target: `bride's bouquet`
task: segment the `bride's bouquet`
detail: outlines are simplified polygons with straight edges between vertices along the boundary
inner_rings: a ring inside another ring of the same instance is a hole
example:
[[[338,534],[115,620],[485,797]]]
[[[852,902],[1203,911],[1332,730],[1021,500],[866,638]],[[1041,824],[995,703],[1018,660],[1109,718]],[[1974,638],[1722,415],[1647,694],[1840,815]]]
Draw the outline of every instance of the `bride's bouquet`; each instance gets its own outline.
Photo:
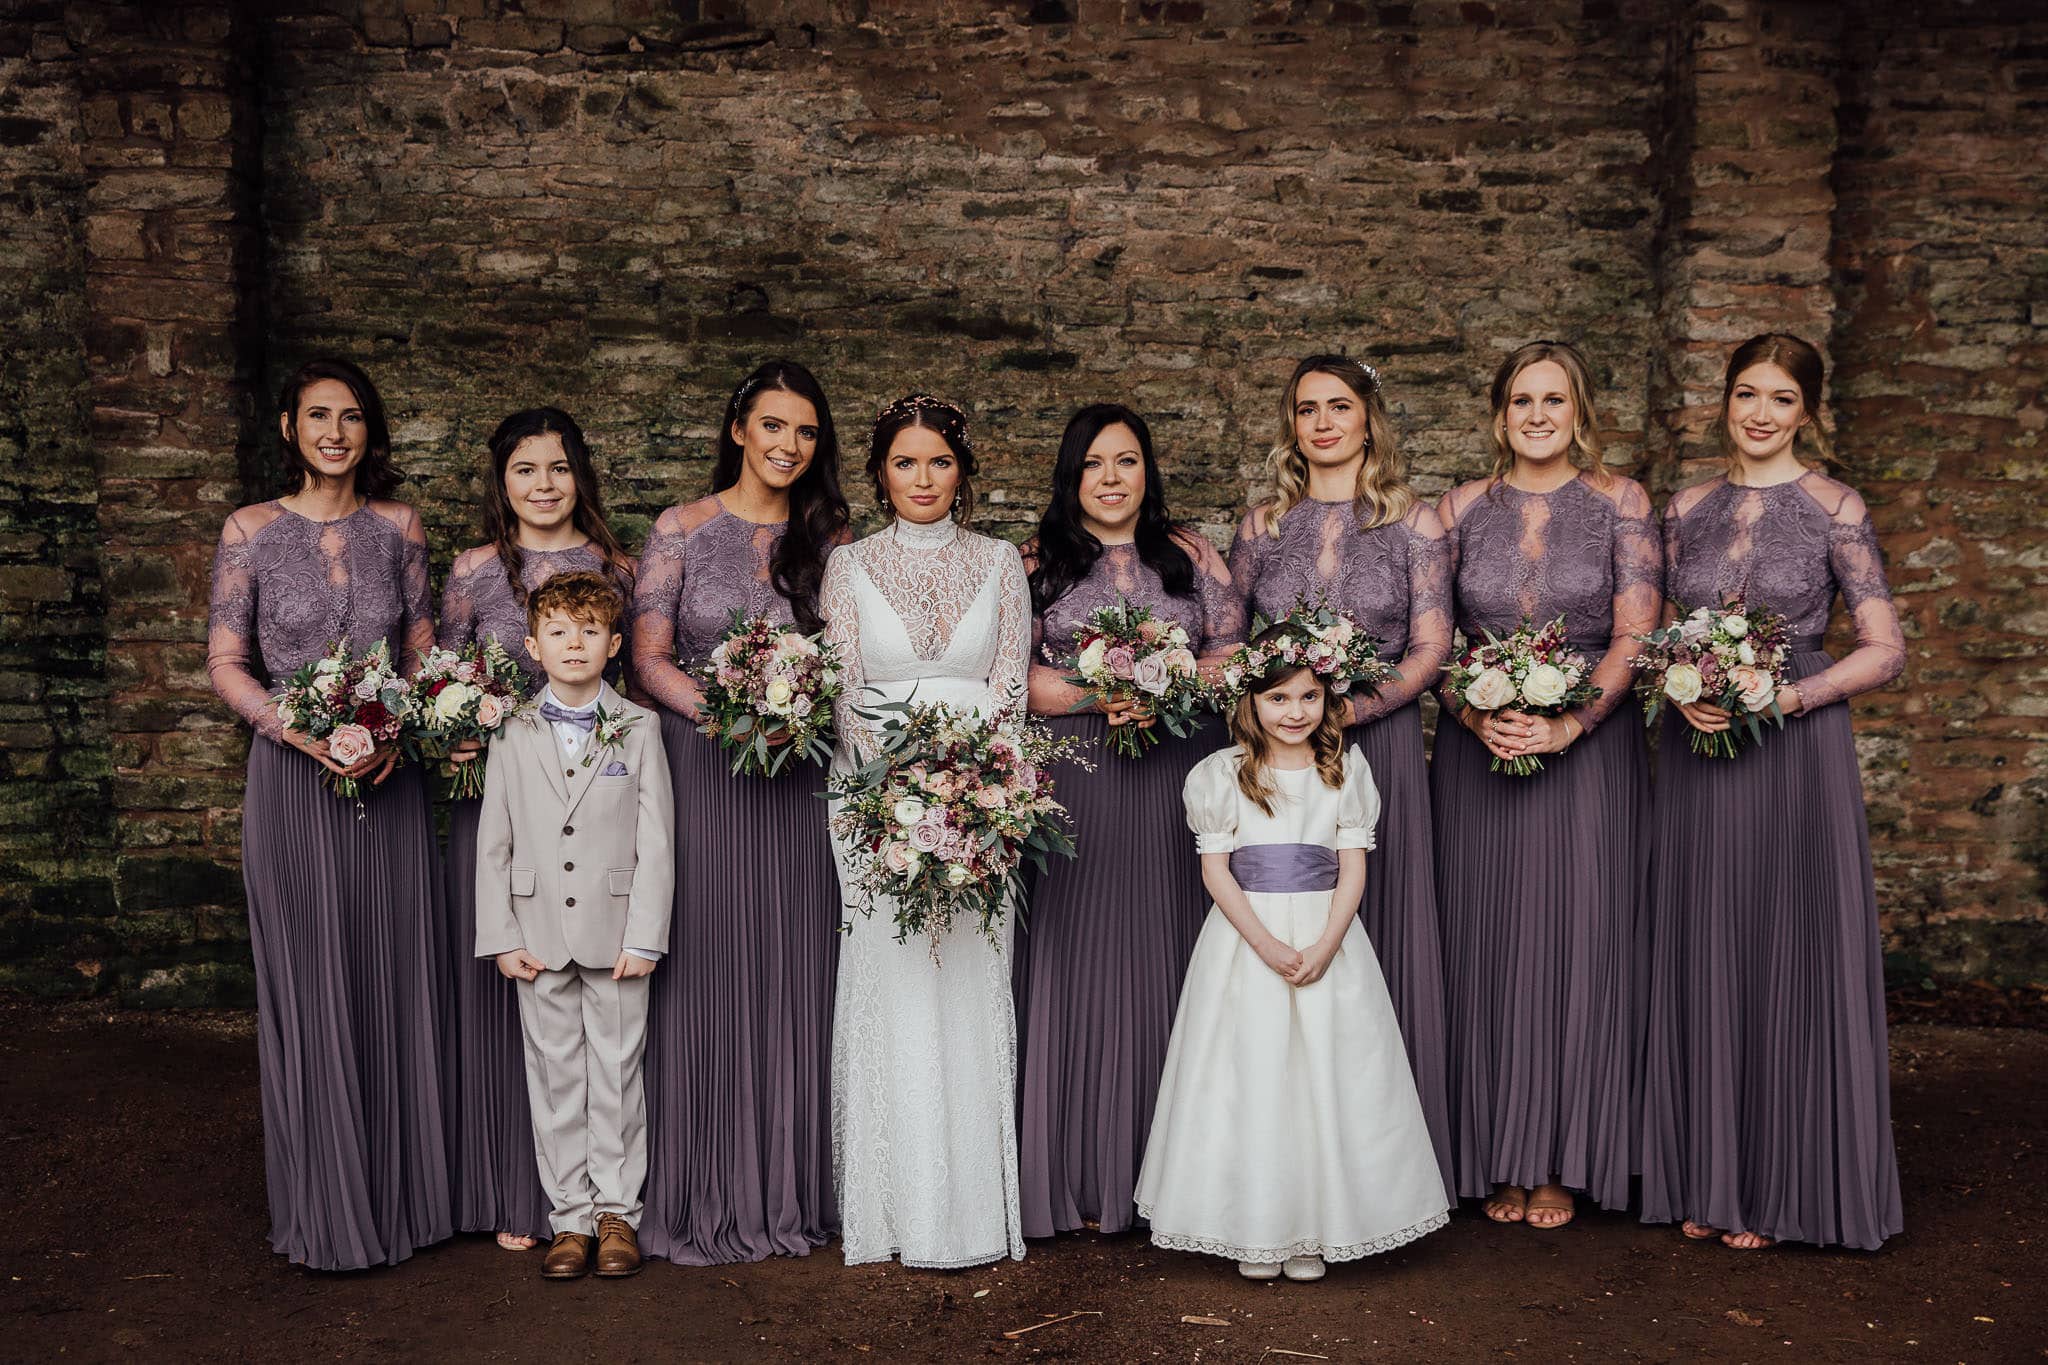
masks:
[[[1064,826],[1064,809],[1054,798],[1049,769],[1057,759],[1077,758],[1078,740],[1057,738],[1045,727],[1004,711],[990,718],[940,703],[888,702],[859,713],[878,725],[876,753],[862,767],[831,780],[829,794],[840,802],[832,827],[851,851],[854,900],[864,914],[873,915],[882,899],[891,903],[899,943],[916,934],[928,935],[936,962],[939,942],[959,920],[972,918],[979,933],[999,942],[1007,891],[1022,892],[1021,864],[1027,858],[1042,871],[1050,854],[1073,857],[1074,845]]]
[[[1591,663],[1568,645],[1562,616],[1538,628],[1527,622],[1503,640],[1485,631],[1485,643],[1470,648],[1446,669],[1446,685],[1468,706],[1484,712],[1511,708],[1533,715],[1553,717],[1597,699],[1603,690],[1590,684]],[[1521,755],[1508,761],[1494,756],[1490,769],[1526,777],[1544,769],[1537,755]]]
[[[457,800],[482,796],[486,768],[482,756],[460,764],[448,757],[457,744],[467,741],[486,741],[520,708],[526,678],[508,652],[493,638],[483,643],[473,642],[456,651],[436,646],[428,651],[412,680],[413,716],[406,733],[407,755],[421,761],[438,761],[440,776],[450,780],[450,795]]]
[[[353,655],[346,639],[330,646],[328,654],[300,668],[286,682],[276,702],[278,719],[287,728],[327,742],[330,760],[346,768],[370,756],[379,744],[401,740],[413,715],[412,684],[394,668],[387,643],[380,641],[365,654]],[[329,773],[324,778],[337,796],[360,801],[360,784],[356,779]]]
[[[832,757],[832,702],[841,695],[841,670],[835,649],[818,637],[779,626],[762,617],[749,618],[736,608],[719,644],[697,672],[704,694],[700,732],[717,740],[722,747],[737,749],[732,772],[777,776],[794,756],[822,765]],[[787,737],[779,744],[770,743],[775,736]]]
[[[1636,637],[1646,648],[1631,661],[1638,674],[1635,686],[1648,722],[1653,724],[1665,699],[1683,705],[1703,700],[1732,714],[1729,729],[1711,734],[1686,725],[1692,752],[1705,757],[1732,758],[1746,745],[1761,745],[1764,737],[1761,721],[1766,717],[1781,729],[1785,720],[1776,700],[1790,649],[1784,618],[1761,607],[1751,608],[1737,597],[1718,607],[1699,607],[1672,624]]]
[[[1196,712],[1213,709],[1213,694],[1200,675],[1185,627],[1156,618],[1150,608],[1119,597],[1117,603],[1096,609],[1075,633],[1069,680],[1107,698],[1138,703],[1178,738],[1188,736]],[[1133,758],[1160,741],[1154,730],[1133,723],[1110,727],[1107,748],[1120,757]],[[1047,659],[1058,663],[1048,644]]]

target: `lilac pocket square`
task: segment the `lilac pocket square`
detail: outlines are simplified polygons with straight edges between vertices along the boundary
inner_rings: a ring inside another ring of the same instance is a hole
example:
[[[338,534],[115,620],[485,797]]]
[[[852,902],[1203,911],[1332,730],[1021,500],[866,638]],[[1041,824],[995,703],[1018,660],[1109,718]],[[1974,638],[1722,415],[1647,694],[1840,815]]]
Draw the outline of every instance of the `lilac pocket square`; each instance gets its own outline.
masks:
[[[628,769],[624,763],[614,760],[602,769],[599,775],[605,777],[629,776]]]

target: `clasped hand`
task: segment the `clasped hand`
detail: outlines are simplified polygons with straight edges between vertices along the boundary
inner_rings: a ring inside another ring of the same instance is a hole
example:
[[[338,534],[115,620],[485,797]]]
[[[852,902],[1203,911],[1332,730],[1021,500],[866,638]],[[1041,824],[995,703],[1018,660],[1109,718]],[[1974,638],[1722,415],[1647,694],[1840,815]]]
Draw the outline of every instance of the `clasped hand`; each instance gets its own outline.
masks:
[[[1151,729],[1156,722],[1156,716],[1139,701],[1129,698],[1115,698],[1105,695],[1097,695],[1096,706],[1108,719],[1109,726],[1118,727],[1128,724],[1135,724],[1141,729]]]
[[[1319,940],[1305,950],[1297,950],[1270,934],[1255,948],[1263,962],[1292,986],[1305,987],[1321,979],[1334,959],[1339,943]]]
[[[1575,724],[1566,717],[1543,717],[1511,709],[1486,712],[1468,707],[1460,714],[1467,726],[1498,759],[1509,760],[1530,755],[1555,753],[1564,749],[1574,738]]]
[[[397,749],[379,745],[368,755],[352,765],[342,766],[330,758],[328,741],[315,739],[301,731],[287,729],[282,733],[285,742],[305,753],[336,775],[356,780],[373,773],[371,785],[380,785],[394,769],[400,756]]]
[[[1673,703],[1693,728],[1707,734],[1721,733],[1731,729],[1732,713],[1726,709],[1701,700],[1689,703]],[[1799,714],[1801,702],[1795,687],[1788,684],[1779,688],[1775,700],[1781,714],[1788,717]]]

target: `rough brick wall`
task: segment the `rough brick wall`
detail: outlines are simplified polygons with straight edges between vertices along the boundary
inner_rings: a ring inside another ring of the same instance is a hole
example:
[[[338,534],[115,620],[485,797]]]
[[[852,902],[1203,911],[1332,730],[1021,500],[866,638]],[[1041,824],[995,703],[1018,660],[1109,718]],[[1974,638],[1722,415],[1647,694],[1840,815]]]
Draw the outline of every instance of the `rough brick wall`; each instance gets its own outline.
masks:
[[[0,237],[0,288],[44,301],[51,346],[9,347],[0,379],[45,414],[29,438],[69,455],[72,533],[97,519],[106,543],[66,580],[4,577],[37,557],[35,518],[0,509],[0,612],[35,582],[52,591],[31,608],[94,637],[79,686],[111,692],[109,728],[78,730],[118,813],[74,797],[99,824],[93,895],[0,903],[18,983],[78,987],[77,959],[109,964],[93,984],[165,1000],[233,990],[239,738],[202,690],[205,559],[227,506],[269,492],[268,394],[291,362],[320,349],[355,355],[380,379],[440,566],[475,537],[476,468],[488,430],[512,407],[559,402],[591,431],[629,544],[662,505],[703,492],[713,425],[731,383],[766,353],[796,354],[825,378],[856,470],[874,406],[913,382],[964,402],[982,439],[994,528],[1017,535],[1033,520],[1062,420],[1080,402],[1121,397],[1152,415],[1179,512],[1224,535],[1271,439],[1277,384],[1305,349],[1348,348],[1380,363],[1420,484],[1433,492],[1485,465],[1483,386],[1502,352],[1539,334],[1578,340],[1599,367],[1612,457],[1667,490],[1699,470],[1727,344],[1763,326],[1788,326],[1830,347],[1846,473],[1871,495],[1906,601],[1913,656],[1907,685],[1860,703],[1890,942],[1939,970],[2048,976],[2040,931],[2044,856],[2037,613],[2041,315],[2048,313],[2036,160],[2048,23],[2003,0],[1908,24],[1877,6],[1723,0],[1412,0],[1056,0],[873,7],[850,0],[331,0],[228,23],[221,5],[0,4],[14,7],[0,120],[0,183],[46,187],[18,233],[59,266],[31,279],[16,237]],[[53,681],[7,662],[0,724],[54,725]],[[27,860],[58,797],[13,781],[2,858]],[[32,735],[0,729],[0,774],[48,761]]]

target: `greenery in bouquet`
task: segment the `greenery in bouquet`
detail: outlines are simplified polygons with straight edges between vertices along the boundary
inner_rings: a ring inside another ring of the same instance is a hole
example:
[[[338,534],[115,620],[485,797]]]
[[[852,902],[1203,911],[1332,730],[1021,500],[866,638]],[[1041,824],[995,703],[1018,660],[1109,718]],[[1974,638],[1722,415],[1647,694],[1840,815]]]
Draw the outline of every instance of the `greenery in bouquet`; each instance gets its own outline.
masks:
[[[1178,738],[1190,735],[1196,714],[1215,709],[1214,691],[1200,675],[1187,631],[1181,625],[1156,618],[1150,608],[1119,597],[1116,603],[1096,609],[1076,632],[1068,662],[1068,681],[1106,699],[1133,702]],[[1160,741],[1154,729],[1134,722],[1110,727],[1108,739],[1110,753],[1132,759]],[[1046,646],[1048,661],[1061,662]]]
[[[818,636],[805,634],[735,609],[723,638],[697,673],[704,695],[699,731],[735,751],[732,772],[777,776],[795,759],[824,764],[830,760],[833,740],[833,703],[842,693],[842,671],[835,649]]]
[[[1539,627],[1526,621],[1504,640],[1484,631],[1484,642],[1470,647],[1446,668],[1446,686],[1464,705],[1482,711],[1511,709],[1535,716],[1555,717],[1597,699],[1603,690],[1590,683],[1592,666],[1585,656],[1569,648],[1563,616]],[[1527,777],[1544,769],[1540,757],[1532,753],[1505,760],[1495,755],[1490,769]]]
[[[459,763],[449,757],[455,748],[466,741],[485,742],[522,706],[526,677],[494,637],[486,642],[473,642],[458,650],[430,648],[412,680],[413,715],[405,737],[408,756],[423,762],[437,762],[439,774],[450,782],[450,795],[456,799],[472,799],[483,795],[485,762],[481,758]]]
[[[327,654],[296,670],[282,687],[275,706],[282,726],[327,743],[329,759],[341,767],[350,767],[373,754],[379,745],[401,741],[412,715],[412,686],[393,666],[388,645],[382,640],[362,655],[352,653],[347,639],[331,644]],[[325,781],[338,796],[361,801],[359,780],[327,772]]]
[[[1709,733],[1687,724],[1691,750],[1702,757],[1732,758],[1745,747],[1762,744],[1764,719],[1781,728],[1785,720],[1777,701],[1790,651],[1786,623],[1781,616],[1733,597],[1718,607],[1694,608],[1669,625],[1636,637],[1645,646],[1632,662],[1637,675],[1635,687],[1648,723],[1654,723],[1666,699],[1683,706],[1702,701],[1728,711],[1731,723],[1725,731]]]

